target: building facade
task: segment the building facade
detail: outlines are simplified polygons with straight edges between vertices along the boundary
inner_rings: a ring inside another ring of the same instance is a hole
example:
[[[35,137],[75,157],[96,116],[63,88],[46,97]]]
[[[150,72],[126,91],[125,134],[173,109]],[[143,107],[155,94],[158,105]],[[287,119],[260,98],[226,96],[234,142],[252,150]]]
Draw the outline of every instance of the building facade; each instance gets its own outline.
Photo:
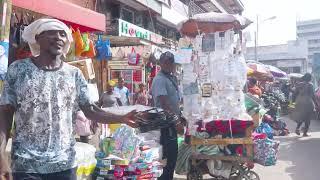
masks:
[[[196,14],[208,12],[221,12],[233,14],[240,14],[243,10],[243,6],[240,0],[183,0],[96,0],[97,11],[106,16],[106,38],[110,40],[112,48],[112,58],[107,65],[108,80],[117,79],[118,76],[124,77],[126,83],[131,91],[134,92],[135,86],[140,83],[147,83],[150,78],[146,69],[141,63],[138,67],[129,65],[125,56],[134,51],[141,55],[145,54],[145,52],[151,52],[151,54],[157,54],[169,50],[176,50],[180,34],[177,29],[178,23],[189,18],[189,16]],[[149,73],[153,75],[156,73]]]
[[[301,21],[297,22],[297,38],[300,39],[306,40],[308,43],[308,64],[311,69],[313,64],[314,56],[315,53],[320,53],[320,18],[319,20],[315,20]]]
[[[298,40],[296,41],[290,41],[286,44],[277,45],[263,46],[258,46],[258,52],[257,57],[259,62],[277,67],[284,71],[288,73],[301,73],[310,72],[310,67],[308,67],[308,45],[307,41],[303,40]],[[247,47],[245,54],[246,60],[255,60],[255,47]]]

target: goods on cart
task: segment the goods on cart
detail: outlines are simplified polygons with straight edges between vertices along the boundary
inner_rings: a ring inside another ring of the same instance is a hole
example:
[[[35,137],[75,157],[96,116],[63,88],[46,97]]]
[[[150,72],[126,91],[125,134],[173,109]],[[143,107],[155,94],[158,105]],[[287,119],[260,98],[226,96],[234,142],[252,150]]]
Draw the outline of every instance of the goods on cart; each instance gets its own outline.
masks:
[[[155,179],[161,176],[163,164],[159,161],[162,159],[162,147],[160,144],[160,133],[157,131],[152,131],[145,133],[136,133],[134,129],[129,127],[125,125],[123,125],[116,130],[112,137],[108,137],[103,139],[100,144],[100,151],[96,153],[97,162],[95,175],[99,178],[106,179]]]
[[[154,130],[159,130],[159,129],[171,127],[171,126],[176,124],[178,121],[178,116],[173,113],[168,112],[161,110],[160,110],[157,108],[153,108],[139,113],[135,115],[135,122],[139,125],[139,129],[141,133],[146,132]]]
[[[180,39],[179,44],[179,49],[188,48],[192,49],[192,55],[185,54],[185,60],[179,60],[183,69],[182,80],[184,107],[183,114],[188,123],[186,139],[189,144],[184,144],[180,145],[176,172],[183,174],[187,173],[187,179],[202,179],[202,174],[207,173],[216,178],[225,179],[229,179],[235,177],[242,179],[259,179],[258,175],[250,170],[253,168],[253,141],[251,137],[253,126],[252,117],[247,113],[245,105],[245,97],[243,91],[247,78],[247,67],[244,57],[241,52],[240,36],[237,32],[248,25],[248,21],[244,18],[228,14],[218,13],[206,13],[196,15],[179,25],[181,33],[188,36]]]

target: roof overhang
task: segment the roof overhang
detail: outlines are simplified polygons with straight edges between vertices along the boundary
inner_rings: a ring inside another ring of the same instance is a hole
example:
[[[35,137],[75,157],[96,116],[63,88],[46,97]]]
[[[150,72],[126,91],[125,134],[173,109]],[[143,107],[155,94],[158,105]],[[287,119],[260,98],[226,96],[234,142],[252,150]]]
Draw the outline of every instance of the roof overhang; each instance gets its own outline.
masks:
[[[94,30],[105,31],[106,27],[106,20],[105,15],[77,5],[63,0],[12,0],[12,4],[15,6],[30,10],[35,12],[53,17],[62,20],[67,23],[69,22],[73,25],[78,25],[79,28],[84,28],[87,30]]]

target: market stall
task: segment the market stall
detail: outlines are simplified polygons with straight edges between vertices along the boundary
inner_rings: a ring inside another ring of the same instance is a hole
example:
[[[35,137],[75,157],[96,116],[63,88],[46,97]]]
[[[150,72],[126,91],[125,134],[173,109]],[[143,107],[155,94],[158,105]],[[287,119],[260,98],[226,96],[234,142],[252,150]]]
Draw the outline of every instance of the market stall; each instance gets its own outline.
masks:
[[[255,121],[259,121],[259,116],[250,116],[247,112],[243,90],[247,80],[247,73],[248,69],[241,51],[241,35],[240,31],[248,25],[250,21],[240,16],[220,13],[205,13],[195,15],[188,20],[179,24],[180,32],[185,36],[179,40],[179,48],[176,54],[176,60],[182,64],[183,73],[182,78],[184,110],[183,113],[188,122],[188,126],[186,134],[186,143],[180,145],[177,166],[175,171],[179,174],[187,174],[187,179],[202,179],[202,174],[208,173],[215,178],[228,179],[235,177],[241,179],[259,179],[259,176],[252,170],[254,161],[265,165],[261,150],[258,145],[254,149],[254,144],[262,144],[266,141],[258,142],[252,138],[252,133],[254,128]],[[273,151],[270,147],[268,150]]]
[[[106,133],[104,137],[101,138],[100,144],[100,148],[96,153],[97,164],[93,176],[97,179],[120,179],[124,180],[129,179],[155,179],[161,176],[163,166],[167,163],[162,158],[162,147],[160,143],[160,129],[165,128],[177,122],[178,118],[175,114],[169,113],[157,108],[139,105],[133,106],[126,106],[111,108],[104,108],[105,111],[122,115],[134,110],[138,112],[135,116],[135,121],[140,126],[137,130],[124,125],[118,128],[113,132]]]

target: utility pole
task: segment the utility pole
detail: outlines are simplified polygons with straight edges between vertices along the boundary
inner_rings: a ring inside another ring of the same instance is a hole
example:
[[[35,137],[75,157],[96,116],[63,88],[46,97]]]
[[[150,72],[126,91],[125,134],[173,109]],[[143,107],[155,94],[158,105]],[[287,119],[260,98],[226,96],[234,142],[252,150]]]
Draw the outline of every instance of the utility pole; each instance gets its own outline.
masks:
[[[260,16],[256,15],[256,25],[255,40],[255,61],[258,61],[258,42],[259,28],[259,17]]]

